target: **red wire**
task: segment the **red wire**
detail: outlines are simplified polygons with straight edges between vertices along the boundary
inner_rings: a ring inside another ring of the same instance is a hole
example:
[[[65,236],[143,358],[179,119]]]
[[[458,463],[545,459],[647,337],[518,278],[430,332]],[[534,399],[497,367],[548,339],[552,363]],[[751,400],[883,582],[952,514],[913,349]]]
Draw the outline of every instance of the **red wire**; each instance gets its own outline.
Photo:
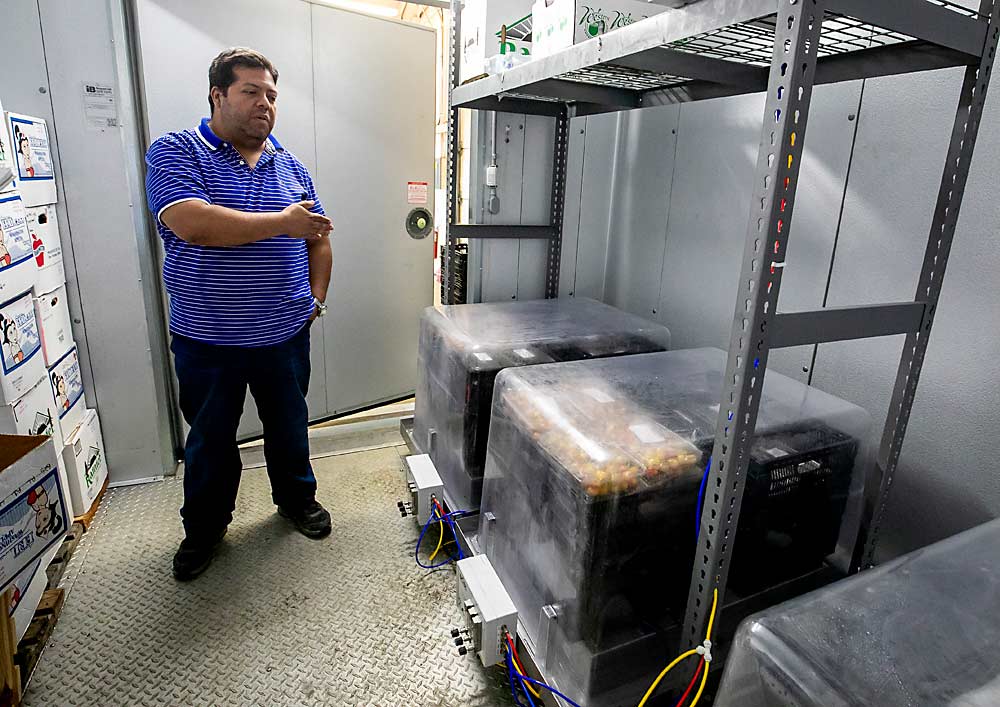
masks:
[[[516,648],[509,634],[506,635],[507,642],[512,652],[515,661],[522,675],[525,675],[526,673],[524,669],[523,664],[520,659]]]
[[[705,665],[704,658],[699,663],[698,667],[687,689],[676,704],[675,707],[680,707],[685,701],[690,694],[696,683]]]
[[[437,508],[442,519],[445,514],[443,508],[436,498],[432,498],[432,501]]]

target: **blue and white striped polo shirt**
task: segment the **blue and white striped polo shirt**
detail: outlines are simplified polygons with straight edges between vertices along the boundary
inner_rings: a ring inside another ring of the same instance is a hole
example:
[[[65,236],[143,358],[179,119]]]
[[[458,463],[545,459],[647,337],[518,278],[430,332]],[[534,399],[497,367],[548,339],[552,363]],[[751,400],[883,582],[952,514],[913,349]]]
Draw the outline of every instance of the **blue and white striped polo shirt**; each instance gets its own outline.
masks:
[[[302,328],[313,312],[306,241],[284,235],[237,247],[213,247],[190,244],[177,236],[159,218],[167,208],[182,201],[196,200],[244,212],[275,212],[305,198],[316,202],[313,212],[324,213],[307,169],[272,136],[254,169],[249,169],[239,152],[212,132],[205,118],[197,129],[167,134],[154,142],[147,153],[147,198],[165,248],[164,280],[169,297],[170,331],[206,343],[247,347],[272,345],[288,340]]]

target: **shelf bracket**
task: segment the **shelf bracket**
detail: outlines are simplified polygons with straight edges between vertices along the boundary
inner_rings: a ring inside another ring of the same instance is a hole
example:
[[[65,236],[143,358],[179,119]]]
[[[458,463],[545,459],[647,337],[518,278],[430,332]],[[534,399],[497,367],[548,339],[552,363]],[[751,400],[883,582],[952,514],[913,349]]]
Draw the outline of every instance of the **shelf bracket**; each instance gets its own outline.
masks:
[[[816,311],[777,314],[771,324],[768,344],[771,349],[813,344],[835,342],[913,333],[922,329],[927,304],[923,302],[908,302],[878,305],[832,308]]]

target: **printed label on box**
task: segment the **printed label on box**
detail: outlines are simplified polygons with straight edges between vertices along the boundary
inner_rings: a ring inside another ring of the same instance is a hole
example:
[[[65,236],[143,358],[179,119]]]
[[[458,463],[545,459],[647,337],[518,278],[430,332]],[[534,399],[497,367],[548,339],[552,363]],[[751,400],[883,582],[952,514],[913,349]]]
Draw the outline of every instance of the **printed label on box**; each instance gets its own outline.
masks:
[[[53,180],[53,172],[51,155],[45,122],[30,118],[11,115],[9,119],[11,132],[17,165],[17,174],[22,181],[43,180]]]
[[[666,438],[657,427],[650,423],[638,423],[630,426],[629,428],[640,442],[644,444],[655,444],[665,441]]]
[[[535,354],[526,349],[518,349],[513,351],[517,356],[525,360],[529,360],[535,358]]]
[[[0,278],[4,277],[4,271],[17,265],[32,257],[32,244],[26,221],[25,211],[20,196],[15,194],[0,199]]]
[[[84,463],[84,481],[87,488],[93,491],[95,486],[96,477],[102,466],[103,456],[100,448],[92,445],[88,447],[86,459]]]
[[[47,385],[41,382],[12,405],[14,418],[19,434],[52,436],[54,431],[54,421],[51,406],[51,399]]]
[[[58,415],[60,419],[66,416],[82,397],[84,392],[77,351],[74,347],[50,369],[49,376]],[[69,430],[64,433],[69,435]]]
[[[14,616],[17,609],[26,595],[29,587],[39,569],[41,564],[40,559],[19,573],[10,588],[13,590],[10,604],[8,608],[8,616]]]
[[[493,361],[492,357],[484,353],[477,352],[474,355],[479,361],[484,362]]]
[[[2,370],[5,376],[28,362],[39,351],[41,344],[30,291],[0,307],[0,345],[2,345]]]
[[[54,205],[26,209],[26,222],[31,242],[32,252],[39,270],[43,269],[51,265],[58,264],[62,256]]]
[[[51,545],[61,540],[67,526],[67,513],[60,489],[57,468],[54,467],[37,482],[33,484],[0,510],[0,568],[6,581],[12,579],[9,568],[25,566],[35,560]]]

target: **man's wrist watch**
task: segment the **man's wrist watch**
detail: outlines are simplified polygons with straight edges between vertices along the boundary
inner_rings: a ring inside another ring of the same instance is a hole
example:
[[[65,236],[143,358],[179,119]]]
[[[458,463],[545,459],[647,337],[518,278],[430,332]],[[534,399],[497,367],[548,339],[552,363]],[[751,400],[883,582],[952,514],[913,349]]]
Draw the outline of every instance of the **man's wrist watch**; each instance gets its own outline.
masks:
[[[315,297],[313,297],[313,302],[317,318],[325,316],[327,314],[328,308],[324,303],[320,301]]]

